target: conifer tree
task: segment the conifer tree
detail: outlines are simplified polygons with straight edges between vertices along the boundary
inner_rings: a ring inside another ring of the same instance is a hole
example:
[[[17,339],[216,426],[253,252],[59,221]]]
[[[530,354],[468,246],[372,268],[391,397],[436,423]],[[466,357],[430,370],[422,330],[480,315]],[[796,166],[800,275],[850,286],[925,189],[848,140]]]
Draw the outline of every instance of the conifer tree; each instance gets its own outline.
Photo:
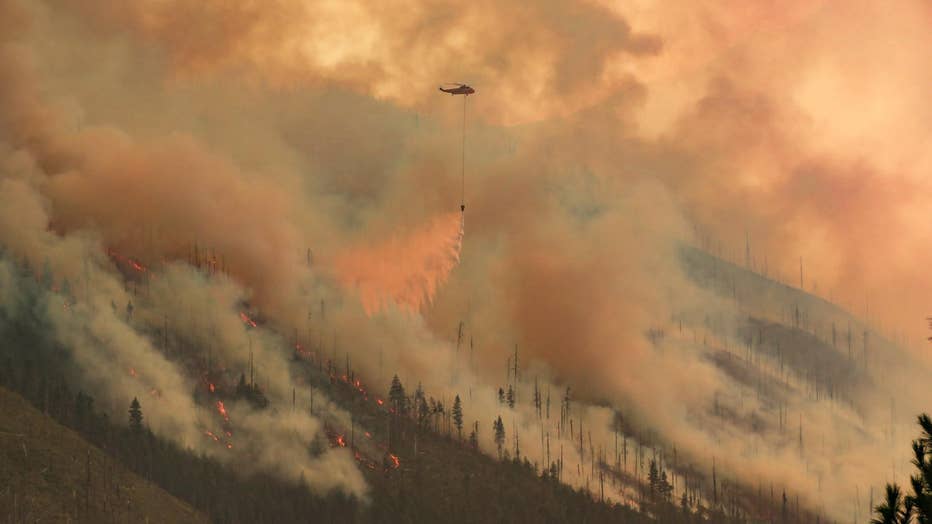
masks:
[[[393,377],[389,393],[389,399],[393,406],[396,414],[402,414],[405,402],[405,394],[404,389],[396,373]]]
[[[426,399],[422,393],[419,400],[415,400],[416,403],[418,427],[422,430],[426,428],[428,423],[430,414],[430,410]]]
[[[501,461],[503,447],[505,440],[505,430],[503,422],[501,416],[497,416],[499,417],[493,422],[494,439],[498,452],[499,458]]]
[[[922,430],[918,439],[914,440],[912,444],[913,456],[912,464],[918,469],[918,473],[910,477],[910,482],[913,493],[905,497],[904,506],[915,511],[916,518],[919,524],[927,524],[932,523],[932,419],[927,414],[923,414],[918,417],[918,423]]]
[[[475,428],[470,432],[469,439],[469,446],[473,449],[478,449],[478,440],[477,429]],[[477,422],[476,426],[479,424]]]
[[[141,409],[140,403],[136,397],[133,398],[129,411],[129,427],[135,432],[141,432],[142,428],[143,415]]]
[[[899,486],[892,484],[886,484],[886,499],[874,509],[878,516],[871,520],[871,524],[906,524],[910,522],[911,516],[911,508],[909,504],[905,504]]]
[[[458,433],[459,440],[462,440],[463,414],[461,400],[459,396],[460,395],[456,395],[452,409],[452,415],[453,421]]]

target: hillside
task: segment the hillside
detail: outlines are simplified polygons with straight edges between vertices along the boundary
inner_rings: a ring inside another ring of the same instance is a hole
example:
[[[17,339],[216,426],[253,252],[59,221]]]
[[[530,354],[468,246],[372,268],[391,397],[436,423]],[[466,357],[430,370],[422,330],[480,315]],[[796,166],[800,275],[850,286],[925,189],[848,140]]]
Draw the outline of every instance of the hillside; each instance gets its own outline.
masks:
[[[101,450],[89,444],[79,435],[40,412],[19,395],[0,386],[0,522],[169,522],[184,523],[207,522],[205,516],[153,484],[134,474]]]
[[[340,446],[353,450],[369,490],[365,501],[338,492],[311,491],[302,483],[244,467],[243,461],[208,458],[153,432],[134,433],[125,427],[125,413],[100,411],[83,391],[76,394],[69,349],[48,336],[42,304],[54,297],[24,271],[30,292],[22,294],[26,304],[0,316],[0,384],[22,393],[25,399],[9,394],[0,428],[5,460],[19,460],[22,473],[3,473],[0,502],[12,508],[12,482],[17,482],[17,519],[34,520],[41,507],[56,519],[84,519],[85,449],[69,447],[59,452],[58,434],[76,435],[24,403],[29,402],[100,447],[91,452],[91,487],[87,514],[91,520],[182,521],[173,514],[159,514],[184,505],[148,502],[148,483],[137,486],[117,463],[147,479],[198,510],[213,522],[291,522],[311,519],[339,522],[579,522],[739,522],[788,510],[780,495],[789,491],[795,514],[809,514],[802,483],[779,484],[763,498],[760,485],[742,484],[735,478],[717,480],[701,454],[677,465],[675,444],[651,439],[638,426],[622,427],[614,445],[631,450],[631,460],[616,455],[613,463],[590,440],[585,461],[570,457],[576,443],[566,442],[566,474],[581,477],[574,488],[558,481],[563,451],[554,440],[552,470],[543,468],[534,449],[534,432],[520,433],[521,459],[500,461],[468,444],[472,420],[467,419],[461,441],[453,429],[451,415],[413,380],[394,402],[391,391],[368,391],[344,352],[327,359],[296,346],[287,363],[300,400],[310,388],[349,414],[349,420],[331,415],[327,404],[297,403],[325,422],[324,432],[310,442],[310,453]],[[700,428],[714,432],[724,427],[769,438],[775,449],[796,449],[795,432],[787,432],[787,419],[798,420],[800,407],[829,398],[836,408],[858,403],[858,386],[869,382],[861,356],[866,353],[861,343],[848,350],[847,325],[854,333],[867,328],[842,310],[813,296],[701,252],[683,252],[687,272],[697,284],[724,299],[703,298],[712,307],[685,314],[660,327],[658,341],[677,351],[691,351],[721,371],[724,378]],[[258,386],[236,385],[244,376],[239,369],[220,369],[188,357],[184,368],[205,370],[189,377],[200,403],[211,406],[222,401],[235,421],[249,413],[248,403],[274,414],[296,409],[294,398],[266,398]],[[503,449],[515,457],[519,444],[512,424]],[[871,332],[870,352],[875,359],[885,341]],[[148,420],[153,420],[152,399],[140,397]],[[194,355],[210,354],[191,338],[189,352]],[[659,464],[658,479],[648,479],[648,462]],[[253,333],[273,332],[274,326],[261,321]],[[129,404],[132,397],[113,398],[110,407]],[[531,404],[531,391],[525,391],[517,406]],[[489,435],[489,420],[482,419],[479,434]],[[105,481],[111,470],[119,472],[113,485]],[[14,475],[28,475],[29,482],[13,481]],[[598,447],[609,450],[605,433]],[[32,449],[29,442],[42,442],[45,448]],[[43,423],[58,429],[33,430]],[[661,478],[668,473],[674,485]],[[839,332],[833,341],[832,324]]]

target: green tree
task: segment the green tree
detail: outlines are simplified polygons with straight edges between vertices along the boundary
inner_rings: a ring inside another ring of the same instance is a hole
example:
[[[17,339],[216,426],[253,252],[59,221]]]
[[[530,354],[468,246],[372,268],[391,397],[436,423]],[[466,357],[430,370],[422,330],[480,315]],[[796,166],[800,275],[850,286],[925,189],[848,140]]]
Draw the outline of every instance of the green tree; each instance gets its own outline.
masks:
[[[452,409],[452,415],[453,421],[458,433],[459,440],[462,440],[463,414],[461,400],[459,396],[460,395],[456,395]]]
[[[129,411],[129,425],[132,430],[137,433],[142,431],[142,426],[143,416],[140,404],[137,398],[135,396],[131,403]]]

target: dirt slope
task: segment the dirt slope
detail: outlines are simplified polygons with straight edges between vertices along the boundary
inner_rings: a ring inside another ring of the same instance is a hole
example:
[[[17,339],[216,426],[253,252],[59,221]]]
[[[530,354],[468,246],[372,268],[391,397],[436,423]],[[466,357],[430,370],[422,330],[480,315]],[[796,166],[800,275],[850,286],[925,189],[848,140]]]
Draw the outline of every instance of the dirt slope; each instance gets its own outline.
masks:
[[[207,518],[160,488],[133,474],[99,449],[89,444],[73,431],[59,424],[33,407],[18,394],[0,387],[0,522],[100,522],[167,523],[208,522]]]

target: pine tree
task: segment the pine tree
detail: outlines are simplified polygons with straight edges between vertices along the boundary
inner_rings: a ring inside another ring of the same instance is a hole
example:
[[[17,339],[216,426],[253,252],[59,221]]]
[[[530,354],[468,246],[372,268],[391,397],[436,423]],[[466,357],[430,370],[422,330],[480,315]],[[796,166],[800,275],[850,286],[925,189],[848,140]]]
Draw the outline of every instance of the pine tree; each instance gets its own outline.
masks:
[[[501,461],[503,447],[505,440],[505,430],[503,422],[500,415],[493,423],[494,439],[498,452],[499,458]]]
[[[515,396],[513,386],[509,385],[506,396],[508,405],[510,408],[514,408],[515,404]]]
[[[504,405],[505,399],[504,390],[500,387],[498,390],[498,400],[500,405]]]
[[[871,524],[907,524],[910,520],[911,507],[907,504],[905,504],[899,486],[892,484],[886,484],[886,499],[874,509],[878,516],[871,521]]]
[[[423,394],[422,394],[419,400],[416,399],[417,418],[418,426],[422,430],[426,428],[428,423],[430,414],[430,410],[426,399]]]
[[[914,457],[912,463],[918,469],[918,473],[910,477],[910,482],[913,493],[904,497],[898,485],[892,484],[887,484],[885,501],[873,508],[877,516],[871,522],[875,524],[908,524],[915,514],[917,524],[932,524],[932,420],[927,414],[923,414],[918,417],[918,422],[922,430],[919,438],[912,442],[912,448]]]
[[[673,486],[669,481],[665,470],[661,470],[660,476],[659,491],[662,497],[667,501],[671,501],[673,493]]]
[[[457,429],[458,435],[459,440],[462,440],[463,414],[461,400],[459,396],[460,395],[456,395],[452,409],[452,416],[454,424]]]
[[[660,478],[658,470],[656,461],[652,459],[649,464],[649,469],[648,478],[651,498],[653,498],[655,494],[660,488]]]
[[[143,416],[140,404],[137,398],[135,396],[131,403],[129,411],[129,425],[132,430],[137,433],[142,431],[142,426]]]
[[[396,373],[393,377],[389,393],[389,399],[393,406],[396,414],[403,414],[403,410],[405,406],[405,394],[404,389]]]
[[[918,473],[910,477],[910,481],[913,493],[905,498],[905,505],[914,509],[919,524],[927,524],[932,523],[932,420],[927,414],[923,414],[918,417],[918,423],[922,429],[920,437],[912,442],[912,448],[914,457],[912,463],[918,469]]]

